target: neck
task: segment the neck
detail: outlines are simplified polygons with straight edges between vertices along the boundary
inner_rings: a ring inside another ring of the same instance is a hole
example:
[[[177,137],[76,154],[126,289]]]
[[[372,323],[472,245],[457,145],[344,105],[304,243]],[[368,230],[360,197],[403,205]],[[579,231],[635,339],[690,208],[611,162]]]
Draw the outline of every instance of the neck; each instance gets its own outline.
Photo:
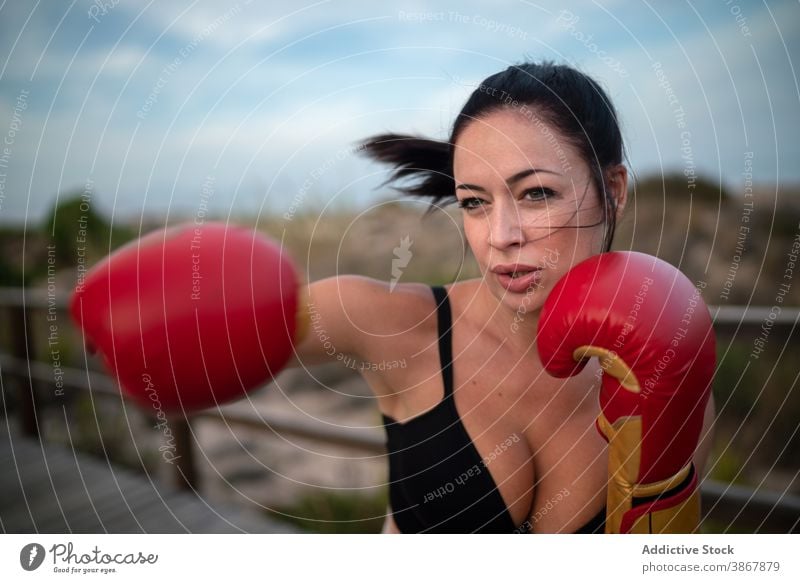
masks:
[[[526,304],[522,303],[518,309],[514,309],[497,299],[485,283],[481,282],[479,286],[480,308],[486,322],[486,329],[508,346],[524,353],[534,348],[540,310],[533,311],[525,309]]]

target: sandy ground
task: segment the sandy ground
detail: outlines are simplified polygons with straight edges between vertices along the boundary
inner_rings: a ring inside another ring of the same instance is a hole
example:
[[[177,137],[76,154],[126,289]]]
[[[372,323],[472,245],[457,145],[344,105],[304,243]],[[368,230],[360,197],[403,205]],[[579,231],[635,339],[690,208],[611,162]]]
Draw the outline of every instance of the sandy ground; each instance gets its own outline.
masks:
[[[204,496],[214,499],[269,508],[291,504],[304,495],[334,491],[374,496],[385,486],[388,470],[385,456],[308,439],[276,435],[268,429],[239,428],[219,422],[206,420],[196,422],[197,451]],[[357,373],[335,364],[316,367],[308,371],[296,369],[282,373],[276,382],[260,390],[247,402],[237,403],[229,409],[252,414],[262,411],[277,415],[341,427],[351,427],[383,437],[379,412],[366,384]]]

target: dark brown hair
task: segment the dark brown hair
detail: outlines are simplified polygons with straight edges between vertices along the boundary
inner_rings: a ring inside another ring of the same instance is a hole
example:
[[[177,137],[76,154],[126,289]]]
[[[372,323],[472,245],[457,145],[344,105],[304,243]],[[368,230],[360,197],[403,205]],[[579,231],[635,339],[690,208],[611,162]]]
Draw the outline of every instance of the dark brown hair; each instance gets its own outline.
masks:
[[[589,168],[603,206],[605,227],[604,250],[610,250],[616,226],[617,202],[606,187],[606,170],[622,163],[624,146],[616,112],[605,91],[589,76],[569,66],[544,62],[515,65],[488,77],[473,92],[455,120],[449,140],[443,141],[416,136],[389,133],[371,137],[361,143],[361,152],[371,158],[395,167],[386,183],[404,194],[432,199],[429,211],[440,205],[456,202],[453,169],[454,145],[462,130],[472,121],[505,107],[530,112],[558,131],[563,138],[577,150]]]

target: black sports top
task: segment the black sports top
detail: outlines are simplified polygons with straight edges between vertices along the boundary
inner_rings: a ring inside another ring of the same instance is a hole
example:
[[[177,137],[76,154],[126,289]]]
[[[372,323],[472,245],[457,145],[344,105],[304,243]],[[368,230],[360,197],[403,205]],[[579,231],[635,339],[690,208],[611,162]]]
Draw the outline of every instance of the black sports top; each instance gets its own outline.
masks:
[[[528,520],[519,527],[515,525],[495,482],[462,423],[453,399],[451,316],[448,296],[444,286],[431,287],[437,304],[438,339],[440,360],[444,384],[444,397],[436,406],[402,424],[383,414],[389,457],[390,501],[394,521],[400,531],[406,533],[525,533],[530,527]],[[605,509],[577,532],[603,532]]]

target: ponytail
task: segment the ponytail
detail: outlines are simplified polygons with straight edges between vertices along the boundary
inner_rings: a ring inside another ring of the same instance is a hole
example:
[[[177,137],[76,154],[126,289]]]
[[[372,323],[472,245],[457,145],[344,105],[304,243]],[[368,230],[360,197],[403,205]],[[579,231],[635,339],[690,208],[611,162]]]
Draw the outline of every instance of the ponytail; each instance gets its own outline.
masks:
[[[455,183],[453,175],[453,155],[451,143],[415,136],[396,134],[381,134],[369,138],[360,143],[360,153],[376,161],[388,164],[395,167],[390,176],[381,186],[391,184],[392,188],[406,195],[426,198],[432,201],[426,214],[442,204],[455,203]],[[398,183],[409,178],[413,179],[410,184],[398,185]]]

